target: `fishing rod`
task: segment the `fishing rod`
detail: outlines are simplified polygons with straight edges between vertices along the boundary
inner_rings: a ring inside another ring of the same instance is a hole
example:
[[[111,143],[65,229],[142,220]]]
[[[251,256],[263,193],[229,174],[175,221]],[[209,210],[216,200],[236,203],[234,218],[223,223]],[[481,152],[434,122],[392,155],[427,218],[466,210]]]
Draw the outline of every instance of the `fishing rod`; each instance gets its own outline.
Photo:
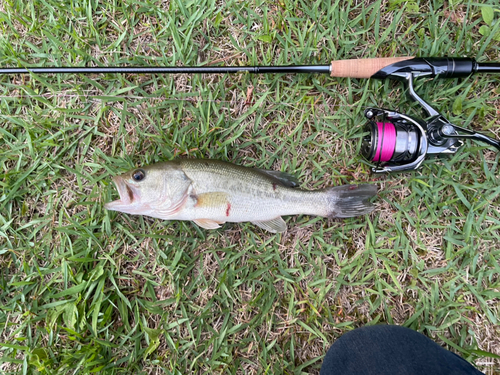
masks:
[[[0,68],[0,74],[25,74],[29,73],[42,74],[90,74],[109,73],[114,74],[125,73],[148,74],[159,74],[234,73],[245,72],[258,74],[279,73],[321,73],[328,74],[334,77],[369,78],[383,79],[390,78],[397,79],[401,74],[410,72],[416,77],[420,76],[449,78],[464,77],[476,73],[500,73],[500,63],[479,63],[471,58],[429,58],[396,57],[392,58],[377,58],[345,60],[337,60],[328,65],[299,65],[277,66],[197,66],[121,67],[14,67]]]
[[[500,73],[500,63],[493,62],[481,63],[472,58],[429,57],[394,57],[392,58],[381,58],[341,60],[332,61],[329,65],[267,66],[201,66],[125,67],[17,67],[0,68],[0,74],[65,74],[69,73],[84,74],[113,73],[158,74],[232,73],[245,72],[256,74],[299,73],[328,74],[333,77],[392,79],[401,81],[405,84],[410,99],[417,102],[428,117],[424,119],[416,118],[399,112],[378,108],[369,108],[363,113],[368,121],[365,127],[368,134],[363,139],[361,153],[368,161],[378,164],[371,171],[378,173],[417,170],[428,155],[437,156],[456,153],[463,144],[464,138],[486,143],[500,150],[500,141],[487,136],[453,124],[415,93],[413,83],[415,78],[421,77],[432,78],[456,78],[465,77],[478,73]]]

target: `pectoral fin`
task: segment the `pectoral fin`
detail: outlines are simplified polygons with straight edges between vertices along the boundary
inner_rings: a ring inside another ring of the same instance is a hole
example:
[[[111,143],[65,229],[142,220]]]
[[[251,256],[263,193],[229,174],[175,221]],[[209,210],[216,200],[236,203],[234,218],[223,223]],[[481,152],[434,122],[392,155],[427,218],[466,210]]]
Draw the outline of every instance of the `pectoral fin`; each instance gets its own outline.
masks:
[[[254,224],[264,229],[273,233],[279,233],[284,232],[287,228],[285,221],[281,217],[277,217],[277,218],[267,221],[257,221],[251,222]]]
[[[220,225],[218,224],[224,224],[224,222],[220,222],[209,219],[197,219],[192,221],[197,224],[197,225],[205,229],[216,229],[220,228]]]
[[[220,192],[212,192],[208,193],[204,193],[196,195],[196,207],[201,207],[205,208],[210,207],[225,207],[228,202],[228,197],[226,193]]]

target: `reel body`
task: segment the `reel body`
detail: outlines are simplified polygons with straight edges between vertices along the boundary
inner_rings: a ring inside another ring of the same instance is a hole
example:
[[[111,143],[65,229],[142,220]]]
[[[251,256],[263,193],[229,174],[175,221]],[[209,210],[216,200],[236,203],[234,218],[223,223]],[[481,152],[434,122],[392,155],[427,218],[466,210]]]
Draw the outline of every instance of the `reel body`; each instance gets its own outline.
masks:
[[[407,84],[410,98],[418,102],[429,117],[424,120],[394,111],[377,108],[367,108],[364,114],[368,121],[364,129],[369,133],[363,139],[361,150],[362,155],[369,161],[378,164],[371,170],[376,173],[406,171],[417,170],[427,156],[436,156],[456,153],[460,147],[464,144],[463,139],[468,138],[490,144],[500,150],[500,142],[484,135],[455,125],[450,122],[415,93],[413,89],[413,76],[410,72],[399,77]]]
[[[393,111],[376,108],[367,108],[364,116],[369,120],[364,129],[370,133],[363,140],[361,152],[366,159],[380,165],[372,170],[376,173],[414,170],[418,168],[428,155],[452,154],[456,152],[463,143],[457,130],[454,126],[441,116],[436,117],[426,121]]]

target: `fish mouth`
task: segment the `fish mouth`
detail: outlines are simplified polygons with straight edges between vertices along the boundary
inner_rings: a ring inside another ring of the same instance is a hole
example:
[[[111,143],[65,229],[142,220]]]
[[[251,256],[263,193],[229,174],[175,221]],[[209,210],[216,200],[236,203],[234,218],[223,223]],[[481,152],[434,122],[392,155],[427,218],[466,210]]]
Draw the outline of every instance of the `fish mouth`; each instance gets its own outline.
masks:
[[[106,203],[104,207],[109,210],[119,210],[134,204],[140,199],[138,192],[134,187],[129,185],[121,176],[114,176],[112,179],[115,185],[119,195],[120,199],[110,202]]]

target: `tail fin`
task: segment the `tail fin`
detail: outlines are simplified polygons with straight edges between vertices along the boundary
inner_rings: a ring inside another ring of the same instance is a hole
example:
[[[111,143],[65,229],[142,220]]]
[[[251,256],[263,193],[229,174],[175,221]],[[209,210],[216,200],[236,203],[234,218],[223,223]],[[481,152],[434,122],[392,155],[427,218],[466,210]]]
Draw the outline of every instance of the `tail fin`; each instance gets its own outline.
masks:
[[[364,215],[370,213],[374,208],[373,204],[368,200],[377,194],[377,185],[345,185],[327,189],[324,191],[328,194],[329,212],[328,217],[344,218]]]

